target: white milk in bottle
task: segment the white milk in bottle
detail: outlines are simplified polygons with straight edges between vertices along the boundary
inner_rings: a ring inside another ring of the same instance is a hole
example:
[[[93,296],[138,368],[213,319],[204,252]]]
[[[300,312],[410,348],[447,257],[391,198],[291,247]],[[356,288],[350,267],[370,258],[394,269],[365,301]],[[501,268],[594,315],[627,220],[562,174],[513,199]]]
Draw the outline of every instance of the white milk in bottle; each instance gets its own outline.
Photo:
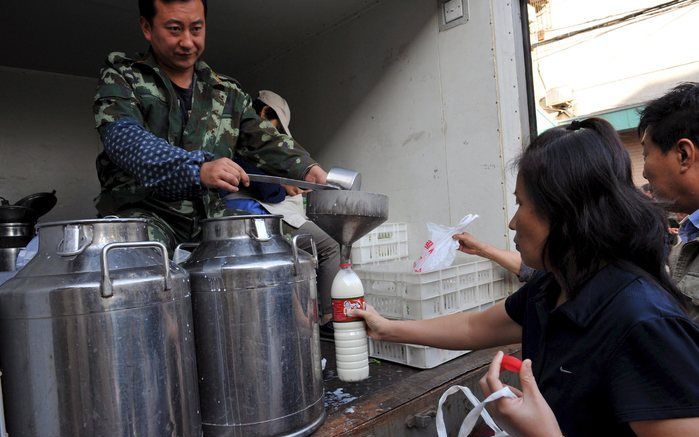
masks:
[[[365,325],[363,319],[347,317],[347,310],[353,308],[364,309],[364,289],[360,279],[351,268],[351,263],[340,264],[341,269],[334,278],[331,289],[331,293],[333,309],[333,321],[337,370],[340,381],[351,382],[367,379],[369,375],[368,350]]]

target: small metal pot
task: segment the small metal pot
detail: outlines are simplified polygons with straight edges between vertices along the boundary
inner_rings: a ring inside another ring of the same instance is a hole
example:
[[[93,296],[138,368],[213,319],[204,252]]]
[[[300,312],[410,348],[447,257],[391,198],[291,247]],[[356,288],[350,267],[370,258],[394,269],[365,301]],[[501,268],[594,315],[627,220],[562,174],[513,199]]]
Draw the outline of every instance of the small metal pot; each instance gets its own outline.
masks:
[[[0,272],[13,272],[16,268],[16,263],[17,257],[21,248],[0,248]]]
[[[34,232],[33,224],[28,223],[0,223],[0,248],[21,248],[26,246],[29,241],[33,238]]]
[[[0,205],[0,223],[35,223],[37,219],[36,213],[31,209],[26,207],[14,205]]]

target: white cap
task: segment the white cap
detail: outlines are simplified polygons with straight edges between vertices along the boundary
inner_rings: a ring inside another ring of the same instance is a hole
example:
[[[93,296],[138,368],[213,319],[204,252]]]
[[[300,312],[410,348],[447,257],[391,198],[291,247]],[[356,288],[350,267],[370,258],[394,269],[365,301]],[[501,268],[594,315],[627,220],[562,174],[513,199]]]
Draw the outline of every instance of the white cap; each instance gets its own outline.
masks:
[[[291,118],[290,109],[286,100],[274,92],[267,90],[261,90],[259,93],[258,99],[275,111],[283,127],[286,134],[291,136],[289,126]]]

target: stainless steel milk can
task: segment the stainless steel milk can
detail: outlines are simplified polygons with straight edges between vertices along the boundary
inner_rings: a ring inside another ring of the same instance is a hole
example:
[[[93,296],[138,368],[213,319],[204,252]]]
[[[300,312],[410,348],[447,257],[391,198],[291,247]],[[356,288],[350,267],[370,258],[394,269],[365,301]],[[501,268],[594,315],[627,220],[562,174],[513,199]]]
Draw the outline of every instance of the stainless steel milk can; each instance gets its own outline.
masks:
[[[144,437],[201,436],[189,283],[186,271],[168,261],[167,249],[161,244],[147,241],[146,221],[142,219],[106,219],[42,224],[38,226],[39,252],[15,277],[0,287],[0,361],[8,434],[13,437]]]
[[[189,271],[191,280],[203,430],[206,437],[233,436],[306,436],[321,425],[325,418],[319,337],[315,272],[317,253],[312,257],[297,247],[298,239],[311,236],[298,236],[289,244],[280,233],[281,216],[240,216],[203,221],[203,240],[183,266]]]

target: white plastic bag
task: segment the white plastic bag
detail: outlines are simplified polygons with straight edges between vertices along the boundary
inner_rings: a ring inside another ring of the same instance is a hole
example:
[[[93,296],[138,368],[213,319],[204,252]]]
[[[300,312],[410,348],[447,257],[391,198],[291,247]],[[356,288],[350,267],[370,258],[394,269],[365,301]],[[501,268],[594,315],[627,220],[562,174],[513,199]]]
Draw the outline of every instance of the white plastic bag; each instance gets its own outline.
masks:
[[[449,227],[432,223],[427,223],[427,227],[429,234],[429,240],[425,243],[422,254],[413,264],[413,268],[415,272],[424,272],[436,270],[451,266],[455,258],[459,243],[451,237],[455,234],[462,233],[471,222],[478,218],[478,214],[469,214],[462,219],[457,226]]]
[[[511,391],[509,387],[505,387],[493,393],[481,403],[466,386],[452,386],[444,392],[439,401],[436,418],[436,426],[438,437],[447,437],[446,427],[444,422],[442,408],[443,404],[450,395],[459,391],[463,392],[474,407],[467,415],[462,423],[458,433],[458,437],[467,437],[471,432],[477,423],[479,416],[482,416],[486,424],[495,432],[494,437],[506,437],[510,435],[502,431],[494,421],[486,409],[485,405],[503,397],[516,398],[517,396]]]

